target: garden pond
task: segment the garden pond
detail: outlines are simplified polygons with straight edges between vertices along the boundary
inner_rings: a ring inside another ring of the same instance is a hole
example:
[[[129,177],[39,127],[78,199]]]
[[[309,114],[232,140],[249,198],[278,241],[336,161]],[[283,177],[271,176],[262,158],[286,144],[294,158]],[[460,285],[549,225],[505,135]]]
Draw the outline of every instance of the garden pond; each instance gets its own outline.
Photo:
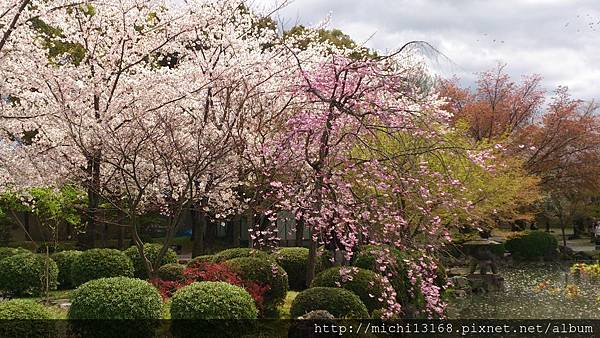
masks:
[[[469,295],[464,298],[452,301],[449,310],[449,317],[455,319],[473,319],[482,318],[505,319],[600,319],[600,278],[579,277],[569,272],[572,264],[558,263],[530,263],[500,267],[499,274],[505,278],[505,290],[501,292],[491,293],[480,295]]]

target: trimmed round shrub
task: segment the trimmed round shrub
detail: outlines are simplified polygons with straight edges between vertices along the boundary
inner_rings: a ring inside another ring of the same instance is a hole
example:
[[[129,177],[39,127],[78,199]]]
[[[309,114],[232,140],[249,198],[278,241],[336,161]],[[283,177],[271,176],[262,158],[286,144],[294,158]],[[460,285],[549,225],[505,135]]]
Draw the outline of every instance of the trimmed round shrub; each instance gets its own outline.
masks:
[[[284,269],[275,262],[270,260],[254,257],[240,257],[225,262],[233,271],[237,273],[240,278],[247,281],[254,281],[264,285],[268,285],[269,289],[264,295],[264,304],[267,312],[275,310],[278,305],[283,304],[288,290],[288,276]]]
[[[377,263],[376,261],[378,257],[377,251],[386,250],[390,250],[391,255],[399,257],[401,255],[399,250],[389,246],[383,245],[367,245],[365,246],[361,246],[358,251],[355,255],[352,265],[360,268],[367,269],[373,271],[377,271]]]
[[[69,319],[162,319],[162,298],[156,289],[148,282],[134,278],[122,277],[113,277],[111,278],[102,278],[89,281],[77,288],[72,299],[72,303],[68,315]]]
[[[52,319],[52,316],[44,306],[32,300],[15,299],[0,302],[0,320],[43,320]]]
[[[133,265],[131,260],[126,254],[119,250],[113,249],[92,249],[85,251],[72,262],[71,269],[71,280],[74,286],[77,286],[94,279],[123,276],[126,277],[133,277],[134,271]]]
[[[133,263],[134,269],[134,276],[141,279],[148,279],[148,274],[146,268],[138,249],[135,245],[125,250],[126,255],[130,258]],[[144,252],[147,258],[153,265],[157,258],[159,253],[163,246],[161,244],[151,243],[145,243],[144,246]],[[161,260],[159,266],[172,263],[177,263],[177,254],[173,250],[169,248],[164,255]]]
[[[248,332],[257,316],[258,312],[254,300],[247,291],[240,287],[224,282],[196,282],[176,291],[171,300],[170,312],[173,323],[171,327],[176,337],[239,337],[241,332]]]
[[[195,257],[194,258],[190,260],[187,264],[188,267],[193,267],[200,263],[214,263],[215,261],[215,259],[213,255],[203,255]]]
[[[54,336],[50,320],[52,317],[48,310],[43,305],[31,300],[14,299],[0,302],[0,320],[2,323],[0,326],[0,337],[47,337]]]
[[[167,281],[181,281],[185,280],[184,273],[185,266],[177,263],[169,263],[171,264],[166,264],[160,267],[157,272],[157,276],[162,280]]]
[[[256,319],[258,313],[253,299],[247,291],[240,287],[229,284],[225,282],[195,282],[175,292],[172,298],[170,310],[172,320],[173,319]]]
[[[365,245],[367,246],[362,246],[356,256],[352,265],[364,269],[370,270],[377,273],[380,271],[376,261],[378,260],[381,250],[389,250],[391,257],[393,257],[394,262],[393,266],[387,265],[385,266],[389,269],[393,269],[394,277],[390,279],[390,282],[397,294],[397,300],[402,304],[406,304],[412,301],[408,291],[411,287],[411,286],[408,276],[408,269],[405,260],[411,256],[393,247],[385,245]]]
[[[227,249],[217,253],[213,255],[215,263],[218,263],[230,260],[235,258],[246,257],[254,257],[264,259],[269,259],[269,254],[265,252],[256,249],[248,248],[230,248],[232,249]]]
[[[543,257],[551,256],[558,249],[558,240],[552,235],[543,231],[525,231],[510,235],[505,243],[505,247],[514,257],[525,260],[532,259],[537,259]]]
[[[71,278],[71,268],[72,264],[82,253],[81,251],[73,250],[63,251],[52,254],[51,257],[58,265],[58,279],[59,287],[64,289],[71,288],[73,285]]]
[[[355,267],[351,268],[345,267],[333,267],[322,272],[317,275],[312,282],[311,287],[340,287],[349,290],[358,296],[370,312],[376,309],[379,309],[385,306],[384,302],[379,301],[378,298],[382,295],[385,288],[381,276],[372,271]],[[343,280],[340,270],[343,269],[351,270],[344,275],[351,276],[351,279]]]
[[[298,247],[286,247],[280,249],[273,254],[273,256],[278,264],[285,270],[288,275],[289,287],[293,290],[304,290],[306,287],[306,275],[309,250],[308,248]]]
[[[319,247],[317,251],[317,259],[316,263],[315,272],[318,273],[323,271],[334,266],[333,257],[333,255],[331,251],[327,250],[323,247]]]
[[[44,255],[28,253],[24,253],[8,257],[0,261],[0,290],[6,291],[18,295],[26,294],[39,295],[46,287],[46,283],[51,290],[56,289],[57,284],[58,270],[56,262],[50,258]],[[48,273],[46,278],[46,267]]]
[[[26,253],[32,253],[32,252],[26,249],[18,247],[17,248],[7,247],[0,247],[0,260],[1,260],[5,258],[19,254]]]
[[[163,305],[162,298],[156,288],[146,281],[134,278],[124,277],[113,277],[91,280],[77,288],[71,300],[72,304],[68,313],[68,317],[72,322],[76,332],[85,337],[105,337],[110,336],[133,337],[152,337],[163,314]],[[121,320],[129,320],[125,326]]]
[[[46,242],[42,242],[37,248],[34,252],[44,254],[48,252],[51,254],[63,251],[75,250],[77,248],[76,247],[75,243],[66,243]]]
[[[296,318],[304,315],[312,311],[319,310],[325,310],[337,318],[343,318],[358,319],[369,318],[367,307],[365,305],[357,295],[350,291],[345,289],[332,287],[313,287],[299,293],[292,303],[290,313],[292,318]]]

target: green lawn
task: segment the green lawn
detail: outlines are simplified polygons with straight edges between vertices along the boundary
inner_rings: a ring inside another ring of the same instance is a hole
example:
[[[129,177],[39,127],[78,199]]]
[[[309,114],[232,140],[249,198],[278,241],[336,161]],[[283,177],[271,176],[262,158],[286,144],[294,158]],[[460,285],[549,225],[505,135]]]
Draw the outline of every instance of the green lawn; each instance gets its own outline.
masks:
[[[294,299],[295,299],[299,292],[295,291],[289,291],[286,296],[285,302],[284,303],[279,309],[279,315],[281,319],[290,319],[290,311],[291,305]]]

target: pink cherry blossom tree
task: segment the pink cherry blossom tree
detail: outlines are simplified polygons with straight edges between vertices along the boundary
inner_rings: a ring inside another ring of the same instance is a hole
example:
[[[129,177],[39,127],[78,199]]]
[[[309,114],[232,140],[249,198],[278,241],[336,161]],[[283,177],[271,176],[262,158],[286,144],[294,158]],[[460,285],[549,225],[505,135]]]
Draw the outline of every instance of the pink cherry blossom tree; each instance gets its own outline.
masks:
[[[425,72],[421,64],[402,54],[373,60],[353,60],[340,54],[313,62],[298,59],[299,74],[291,89],[295,96],[295,106],[286,117],[285,130],[272,145],[272,163],[286,163],[287,173],[270,182],[276,205],[269,214],[274,223],[280,210],[292,210],[296,220],[308,228],[310,235],[310,247],[307,271],[307,283],[313,280],[318,246],[323,244],[342,250],[348,262],[358,244],[389,244],[402,250],[415,251],[426,257],[434,258],[435,251],[449,240],[448,228],[452,222],[442,222],[441,214],[451,213],[452,208],[468,208],[468,202],[456,199],[460,184],[453,176],[440,172],[426,162],[426,155],[441,151],[449,151],[454,147],[443,139],[450,115],[439,107],[444,102],[423,84]],[[416,261],[412,264],[413,276],[424,276],[414,285],[426,294],[427,305],[426,310],[430,315],[441,315],[444,306],[440,298],[440,288],[432,282],[436,267],[429,258],[427,264]],[[387,305],[387,314],[392,315],[401,312],[392,287],[388,289],[382,299]],[[261,245],[267,245],[274,236],[267,232],[254,233]],[[417,138],[428,142],[411,144],[406,141]],[[389,152],[389,143],[395,143],[399,147]],[[392,265],[389,259],[381,265],[385,274],[385,265]]]

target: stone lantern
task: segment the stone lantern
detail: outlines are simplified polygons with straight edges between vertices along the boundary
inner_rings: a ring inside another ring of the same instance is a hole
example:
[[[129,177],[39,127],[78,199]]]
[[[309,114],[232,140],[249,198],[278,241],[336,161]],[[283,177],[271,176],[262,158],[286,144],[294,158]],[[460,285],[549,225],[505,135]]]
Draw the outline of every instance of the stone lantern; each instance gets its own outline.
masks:
[[[501,291],[504,287],[504,279],[498,274],[497,267],[497,261],[499,256],[503,255],[503,247],[501,243],[488,239],[481,238],[463,243],[464,250],[471,258],[469,273],[467,277],[471,283],[473,291],[484,291],[488,292],[495,291]],[[479,266],[479,271],[476,270]]]

